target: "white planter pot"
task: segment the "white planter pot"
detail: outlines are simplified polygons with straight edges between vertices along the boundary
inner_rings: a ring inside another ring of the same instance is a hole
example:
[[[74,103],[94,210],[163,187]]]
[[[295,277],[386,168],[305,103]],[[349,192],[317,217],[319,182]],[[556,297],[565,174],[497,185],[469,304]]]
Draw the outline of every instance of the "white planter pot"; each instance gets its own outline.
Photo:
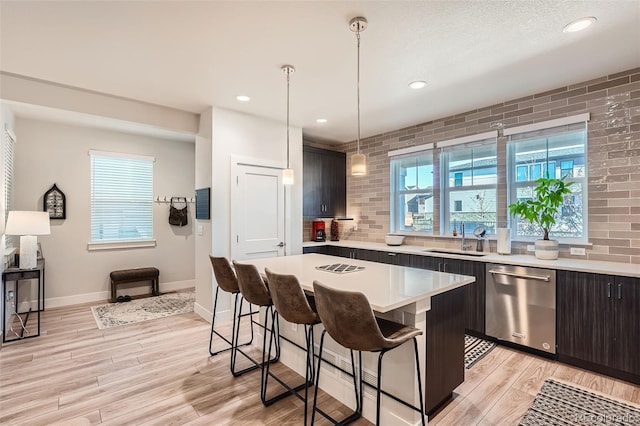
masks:
[[[559,252],[559,245],[558,241],[554,240],[546,240],[540,239],[535,241],[535,257],[542,260],[554,260],[558,258]]]

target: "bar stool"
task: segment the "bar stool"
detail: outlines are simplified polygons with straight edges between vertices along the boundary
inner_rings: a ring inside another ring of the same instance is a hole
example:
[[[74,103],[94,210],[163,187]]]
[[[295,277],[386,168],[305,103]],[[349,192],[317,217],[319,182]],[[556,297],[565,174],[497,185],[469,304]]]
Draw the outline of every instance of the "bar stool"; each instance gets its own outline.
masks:
[[[223,257],[216,257],[209,255],[214,275],[218,284],[215,294],[212,319],[209,352],[211,356],[233,349],[233,342],[235,341],[236,325],[236,320],[238,323],[238,329],[242,316],[246,316],[251,315],[251,306],[249,306],[250,313],[240,316],[237,311],[238,307],[238,302],[242,305],[243,299],[239,289],[237,278],[227,258]],[[233,295],[234,303],[231,341],[215,330],[215,321],[218,298],[220,289]],[[213,342],[214,334],[229,344],[228,348],[223,349],[213,352]],[[256,369],[256,365],[239,371],[235,371],[235,363],[232,358],[230,365],[231,372],[234,376],[238,376],[248,371]],[[251,344],[254,336],[253,324],[250,320],[251,328],[251,337],[249,341],[238,346],[246,346]]]
[[[264,324],[260,326],[264,327],[262,351],[262,362],[260,363],[245,353],[240,351],[246,358],[254,364],[255,368],[261,368],[261,398],[266,405],[276,401],[265,401],[262,390],[264,381],[265,369],[265,364],[273,363],[278,361],[280,356],[279,329],[279,325],[278,318],[273,308],[273,303],[268,289],[257,268],[251,264],[243,264],[239,263],[234,260],[233,264],[238,280],[238,285],[243,298],[248,302],[253,305],[266,308]],[[269,331],[270,337],[270,346],[275,334],[275,339],[276,355],[272,359],[270,352],[268,358],[265,358],[265,353],[267,331]],[[236,345],[232,345],[232,358],[234,363],[238,351],[237,346],[238,330],[236,330],[235,337],[236,341]],[[268,328],[268,323],[270,317],[271,319],[271,329]],[[284,396],[280,395],[279,399],[288,395],[288,391]],[[240,305],[240,316],[242,313],[242,305]]]
[[[425,426],[424,415],[424,407],[417,340],[417,336],[422,334],[421,330],[383,319],[375,317],[366,296],[359,292],[342,291],[325,286],[315,280],[313,284],[317,310],[325,329],[321,334],[318,365],[311,422],[313,425],[317,404],[317,395],[325,332],[329,334],[337,343],[350,350],[354,381],[354,388],[356,396],[356,409],[352,414],[339,422],[331,419],[334,423],[345,424],[355,420],[361,416],[363,396],[362,357],[362,351],[379,352],[377,368],[376,407],[376,426],[380,423],[381,380],[382,366],[382,360],[385,353],[413,339],[415,355],[420,405],[420,409],[408,403],[392,396],[396,400],[420,412],[422,425]],[[358,381],[356,377],[353,350],[359,351],[359,364]]]
[[[276,376],[269,372],[269,365],[267,364],[264,378],[263,395],[263,401],[265,401],[269,374],[292,394],[304,401],[304,425],[307,424],[308,390],[309,386],[314,380],[314,339],[313,330],[314,326],[320,323],[320,319],[315,309],[315,304],[313,300],[306,296],[295,275],[276,274],[267,268],[266,273],[269,290],[276,310],[276,314],[280,316],[290,323],[304,325],[305,329],[306,349],[306,356],[305,381],[302,385],[292,388],[286,384]],[[303,399],[298,392],[303,386],[305,391]],[[271,351],[271,340],[269,346],[269,358]]]

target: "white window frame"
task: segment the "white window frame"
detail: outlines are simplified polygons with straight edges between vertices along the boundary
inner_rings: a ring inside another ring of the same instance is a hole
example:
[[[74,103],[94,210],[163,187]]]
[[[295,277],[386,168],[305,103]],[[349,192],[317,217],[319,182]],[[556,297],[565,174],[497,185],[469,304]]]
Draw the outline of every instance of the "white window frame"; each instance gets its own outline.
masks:
[[[433,186],[426,188],[399,191],[397,188],[397,176],[395,176],[395,169],[392,161],[415,157],[419,157],[433,155],[434,144],[430,143],[422,145],[410,147],[388,152],[388,156],[390,159],[390,232],[402,235],[427,236],[432,236],[434,231],[413,231],[401,229],[399,221],[405,219],[398,214],[401,209],[399,202],[399,197],[403,195],[426,192],[430,190],[432,194],[435,189]],[[432,214],[438,213],[433,211]],[[433,165],[433,159],[431,164]]]
[[[496,200],[494,200],[494,208],[496,212],[496,222],[498,213],[497,210],[497,175],[495,184],[488,184],[463,186],[455,186],[451,187],[449,184],[449,158],[448,153],[454,150],[464,150],[491,145],[494,145],[496,149],[496,163],[497,161],[497,130],[485,133],[463,137],[437,143],[437,147],[440,148],[439,158],[440,176],[440,235],[447,236],[452,235],[449,231],[451,225],[450,220],[451,214],[451,210],[450,206],[452,193],[463,191],[476,190],[480,191],[487,190],[493,190],[496,194]],[[474,229],[466,229],[465,232],[470,232]],[[457,229],[460,230],[460,224],[457,224]],[[496,175],[497,173],[497,163],[496,165]]]
[[[95,176],[94,163],[94,159],[109,157],[120,158],[124,160],[140,160],[152,163],[155,162],[155,158],[151,156],[91,150],[89,152],[91,176],[91,200],[90,241],[88,244],[88,250],[107,250],[131,248],[152,247],[156,247],[156,241],[154,237],[153,214],[153,164],[151,166],[150,178],[151,184],[151,188],[147,188],[141,198],[144,200],[139,199],[135,202],[147,205],[149,217],[147,218],[150,222],[142,222],[146,227],[150,228],[150,235],[144,235],[139,238],[125,238],[95,239],[93,230],[94,222],[94,198],[96,195],[94,192],[94,182]]]
[[[591,117],[588,113],[537,123],[504,129],[504,135],[509,137],[507,144],[507,205],[514,203],[517,198],[517,188],[531,186],[531,181],[518,182],[515,164],[515,153],[513,147],[513,143],[539,139],[546,136],[559,135],[563,133],[575,132],[579,130],[578,125],[584,125],[584,176],[567,177],[566,182],[579,182],[582,187],[582,237],[565,237],[550,235],[550,238],[557,240],[562,244],[575,244],[588,245],[588,239],[588,128],[587,123]],[[509,214],[509,227],[511,231],[511,240],[516,241],[531,242],[542,237],[542,235],[529,237],[518,235],[516,227],[517,218]],[[560,168],[561,164],[556,162],[555,168]],[[535,132],[541,133],[536,137]]]

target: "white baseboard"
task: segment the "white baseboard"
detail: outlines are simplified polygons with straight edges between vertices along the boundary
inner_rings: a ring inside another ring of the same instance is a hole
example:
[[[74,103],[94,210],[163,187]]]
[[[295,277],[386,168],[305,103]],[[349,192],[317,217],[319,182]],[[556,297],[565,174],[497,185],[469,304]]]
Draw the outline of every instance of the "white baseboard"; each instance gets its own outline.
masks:
[[[212,318],[212,312],[207,309],[206,310],[203,306],[196,302],[195,304],[194,302],[194,312],[202,317],[202,318],[210,323]]]
[[[212,317],[212,312],[205,308],[201,305],[196,302],[194,305],[194,312],[199,315],[208,322],[211,323]],[[229,322],[232,320],[232,316],[231,311],[228,309],[223,311],[218,310],[216,316],[216,324],[223,322]]]
[[[110,291],[102,291],[76,295],[50,298],[45,298],[45,308],[54,308],[67,306],[86,303],[104,301],[110,298]],[[160,282],[160,293],[181,290],[195,287],[195,280],[185,280],[165,283]],[[127,289],[127,294],[136,295],[149,293],[149,286],[138,285]],[[28,301],[21,304],[21,310],[29,307]],[[37,308],[37,302],[33,301],[31,303],[33,309]]]

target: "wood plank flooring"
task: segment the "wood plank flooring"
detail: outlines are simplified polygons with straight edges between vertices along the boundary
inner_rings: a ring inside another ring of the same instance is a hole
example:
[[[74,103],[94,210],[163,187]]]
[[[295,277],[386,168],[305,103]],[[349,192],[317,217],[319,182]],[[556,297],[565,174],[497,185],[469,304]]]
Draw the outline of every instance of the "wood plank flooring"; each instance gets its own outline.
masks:
[[[48,310],[42,314],[42,333],[41,337],[5,344],[0,351],[0,424],[33,425],[248,425],[303,425],[303,403],[295,397],[289,397],[268,407],[262,406],[259,396],[260,373],[255,371],[234,379],[230,374],[228,352],[210,358],[208,351],[210,325],[194,313],[180,315],[99,331],[88,304]],[[640,387],[500,346],[466,372],[465,382],[456,389],[453,400],[430,423],[441,425],[517,425],[546,378],[557,377],[620,398],[640,403]],[[338,418],[348,413],[349,409],[322,392],[319,404]],[[276,372],[292,384],[302,379],[283,366],[276,366]],[[362,418],[355,425],[370,424]],[[229,333],[229,324],[220,328]],[[322,418],[317,424],[329,424]],[[275,385],[271,391],[280,391]]]

